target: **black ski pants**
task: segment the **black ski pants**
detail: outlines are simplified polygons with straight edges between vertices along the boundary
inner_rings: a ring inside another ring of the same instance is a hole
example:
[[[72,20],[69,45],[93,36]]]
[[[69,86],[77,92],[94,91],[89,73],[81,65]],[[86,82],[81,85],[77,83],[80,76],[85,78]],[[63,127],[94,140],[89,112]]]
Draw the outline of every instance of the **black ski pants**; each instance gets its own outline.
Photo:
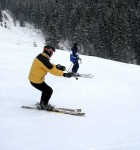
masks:
[[[78,62],[74,62],[73,65],[72,72],[77,73],[79,66],[79,62],[77,61]]]
[[[48,104],[49,100],[50,99],[53,92],[53,89],[44,82],[42,83],[38,83],[40,84],[30,82],[32,86],[41,91],[42,93],[40,102],[45,102],[43,103]]]

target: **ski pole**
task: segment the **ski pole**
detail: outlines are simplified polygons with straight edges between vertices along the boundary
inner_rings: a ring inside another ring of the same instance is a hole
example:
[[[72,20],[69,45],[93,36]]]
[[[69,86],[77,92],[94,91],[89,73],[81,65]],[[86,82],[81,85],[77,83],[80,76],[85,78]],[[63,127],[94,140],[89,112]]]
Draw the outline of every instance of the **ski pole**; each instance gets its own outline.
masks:
[[[69,68],[67,72],[71,72],[71,69],[73,65],[73,63],[72,63]]]

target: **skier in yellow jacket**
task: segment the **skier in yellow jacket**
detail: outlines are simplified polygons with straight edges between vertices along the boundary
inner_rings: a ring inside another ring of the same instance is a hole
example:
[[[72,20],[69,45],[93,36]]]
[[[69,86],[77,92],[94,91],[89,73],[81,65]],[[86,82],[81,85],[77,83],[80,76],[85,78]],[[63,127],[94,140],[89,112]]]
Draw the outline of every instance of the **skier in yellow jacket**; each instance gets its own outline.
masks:
[[[44,82],[46,76],[48,72],[54,75],[62,77],[62,76],[65,77],[69,78],[72,77],[72,73],[64,73],[63,70],[64,72],[66,68],[65,67],[60,65],[61,64],[56,65],[51,63],[50,61],[50,57],[54,54],[52,53],[55,52],[55,48],[51,46],[47,45],[48,46],[44,46],[43,53],[39,54],[34,60],[32,64],[30,72],[28,77],[31,84],[34,87],[42,92],[40,103],[37,105],[38,109],[43,109],[51,111],[53,108],[54,107],[49,104],[49,99],[50,99],[53,92],[53,89],[48,85]]]

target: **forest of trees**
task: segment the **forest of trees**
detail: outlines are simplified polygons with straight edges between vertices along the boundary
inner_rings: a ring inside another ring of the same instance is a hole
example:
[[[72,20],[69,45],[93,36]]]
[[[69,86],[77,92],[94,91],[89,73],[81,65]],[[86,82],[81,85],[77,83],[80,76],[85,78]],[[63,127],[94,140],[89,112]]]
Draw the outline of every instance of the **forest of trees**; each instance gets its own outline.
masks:
[[[140,0],[0,0],[0,11],[7,9],[14,15],[15,19],[20,21],[20,26],[25,26],[25,22],[28,22],[32,24],[37,28],[42,30],[44,34],[46,39],[46,43],[50,43],[57,47],[58,47],[58,43],[68,41],[69,45],[71,46],[73,42],[79,42],[81,49],[80,53],[82,54],[100,57],[128,63],[132,63],[140,65]],[[0,21],[1,19],[1,12],[0,14]]]

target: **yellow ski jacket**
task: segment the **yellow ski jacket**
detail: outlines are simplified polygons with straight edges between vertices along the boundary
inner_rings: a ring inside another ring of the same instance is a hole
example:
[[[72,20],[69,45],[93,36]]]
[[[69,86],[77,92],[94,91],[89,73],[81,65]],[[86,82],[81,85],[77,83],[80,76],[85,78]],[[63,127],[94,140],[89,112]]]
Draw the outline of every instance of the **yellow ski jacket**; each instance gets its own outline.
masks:
[[[63,74],[63,71],[57,69],[55,64],[51,64],[49,60],[49,56],[47,54],[43,53],[42,53],[38,55],[34,60],[32,64],[28,79],[30,79],[28,80],[34,83],[38,83],[38,84],[43,82],[45,80],[45,76],[46,76],[48,72],[54,75],[59,76],[63,76],[64,72]]]

